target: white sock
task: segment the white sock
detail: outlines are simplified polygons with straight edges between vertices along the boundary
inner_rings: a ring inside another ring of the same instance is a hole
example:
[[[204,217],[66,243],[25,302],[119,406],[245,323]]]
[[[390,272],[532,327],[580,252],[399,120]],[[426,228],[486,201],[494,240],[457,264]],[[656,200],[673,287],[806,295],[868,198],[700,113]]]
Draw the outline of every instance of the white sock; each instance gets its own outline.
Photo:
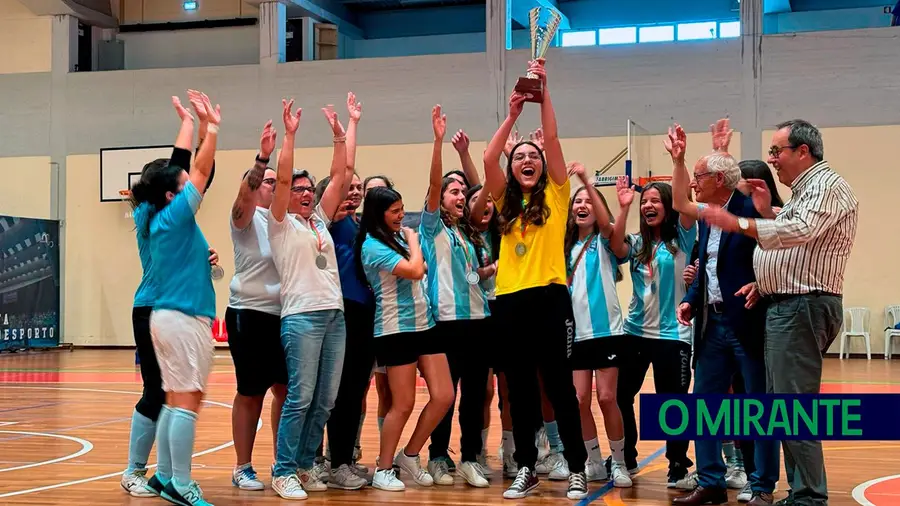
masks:
[[[584,441],[584,444],[587,451],[588,455],[590,461],[596,463],[603,463],[602,453],[599,445],[598,438],[595,437],[594,439],[588,441]]]
[[[625,464],[624,455],[624,448],[625,442],[624,438],[617,441],[610,440],[609,442],[613,461],[620,464]]]
[[[502,431],[502,448],[504,453],[504,457],[508,456],[512,456],[515,452],[515,444],[513,435],[513,431]]]

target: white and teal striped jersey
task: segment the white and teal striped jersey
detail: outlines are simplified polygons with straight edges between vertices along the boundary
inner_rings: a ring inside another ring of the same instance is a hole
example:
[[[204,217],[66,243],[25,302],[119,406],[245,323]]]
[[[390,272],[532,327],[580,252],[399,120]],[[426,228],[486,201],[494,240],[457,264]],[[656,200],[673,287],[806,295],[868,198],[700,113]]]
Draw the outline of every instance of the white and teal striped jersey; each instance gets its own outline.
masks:
[[[472,320],[483,319],[490,315],[486,294],[480,283],[469,284],[466,278],[469,273],[477,273],[479,265],[476,249],[470,240],[457,228],[447,227],[441,218],[439,209],[432,213],[425,210],[421,215],[419,230],[424,257],[428,267],[428,294],[434,320],[441,321]]]
[[[571,278],[570,291],[575,319],[575,342],[596,338],[622,335],[624,332],[622,315],[616,289],[615,272],[619,263],[626,263],[627,259],[619,261],[611,250],[608,240],[596,234],[577,242],[572,249],[569,260],[569,266],[574,268]]]
[[[493,263],[491,256],[493,248],[491,233],[489,231],[481,232],[481,236],[484,246],[481,252],[482,257],[481,261],[483,266],[487,266]],[[482,280],[481,285],[485,292],[489,301],[495,300],[496,298],[495,292],[496,286],[496,274],[489,278]]]
[[[696,240],[697,227],[695,223],[689,231],[685,229],[678,223],[677,253],[673,256],[666,246],[660,242],[655,245],[650,263],[638,263],[634,257],[641,248],[642,238],[639,234],[631,234],[627,239],[630,248],[629,255],[633,292],[628,315],[624,327],[626,334],[653,339],[681,340],[691,345],[693,332],[691,327],[680,325],[676,318],[676,309],[686,295],[686,289],[683,279],[683,273]]]
[[[393,274],[393,269],[404,259],[401,255],[379,240],[367,235],[362,245],[361,260],[367,279],[373,290],[376,303],[374,326],[374,337],[402,333],[426,331],[434,326],[424,280],[418,281],[402,278]],[[409,249],[402,237],[398,235],[398,240],[404,248]]]

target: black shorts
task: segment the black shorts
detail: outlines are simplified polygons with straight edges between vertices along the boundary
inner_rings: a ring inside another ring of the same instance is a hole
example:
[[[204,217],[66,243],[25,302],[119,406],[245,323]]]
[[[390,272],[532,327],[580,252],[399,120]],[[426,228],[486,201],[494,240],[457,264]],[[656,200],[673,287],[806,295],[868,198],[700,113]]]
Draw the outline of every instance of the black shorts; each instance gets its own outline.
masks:
[[[254,396],[263,395],[275,384],[287,385],[288,379],[285,356],[281,340],[281,316],[248,309],[236,309],[227,307],[225,317],[230,352],[235,366],[238,393],[245,396]]]
[[[575,342],[570,360],[573,370],[588,370],[592,371],[601,369],[619,367],[623,362],[628,336],[618,336],[598,337]]]
[[[446,353],[446,348],[437,327],[424,331],[393,334],[380,336],[374,339],[375,354],[378,367],[392,367],[417,363],[420,356]]]

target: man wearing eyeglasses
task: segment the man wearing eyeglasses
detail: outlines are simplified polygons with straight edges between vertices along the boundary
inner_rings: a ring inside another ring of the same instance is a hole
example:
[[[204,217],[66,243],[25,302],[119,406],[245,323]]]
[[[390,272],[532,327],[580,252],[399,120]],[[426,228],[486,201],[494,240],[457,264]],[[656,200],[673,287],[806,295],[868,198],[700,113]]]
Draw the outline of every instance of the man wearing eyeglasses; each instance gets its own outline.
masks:
[[[848,183],[824,161],[823,144],[818,128],[803,120],[793,120],[779,124],[773,137],[768,161],[776,170],[779,180],[792,189],[792,198],[776,216],[770,208],[771,196],[763,181],[751,181],[747,189],[763,219],[739,218],[718,207],[710,207],[701,211],[701,218],[713,225],[757,239],[758,247],[754,254],[754,265],[759,291],[767,302],[766,345],[767,388],[770,393],[793,394],[818,394],[820,389],[824,354],[837,336],[843,323],[842,291],[845,269],[855,239],[858,220],[858,201]],[[782,441],[790,495],[777,504],[824,505],[828,503],[827,483],[821,441]]]

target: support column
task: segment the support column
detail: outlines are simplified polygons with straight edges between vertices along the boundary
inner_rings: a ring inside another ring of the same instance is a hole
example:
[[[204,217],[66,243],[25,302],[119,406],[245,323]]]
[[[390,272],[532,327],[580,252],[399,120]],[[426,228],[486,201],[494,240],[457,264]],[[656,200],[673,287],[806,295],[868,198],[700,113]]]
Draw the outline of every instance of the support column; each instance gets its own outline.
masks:
[[[67,249],[66,230],[66,167],[67,145],[67,75],[74,70],[78,60],[78,19],[69,15],[54,15],[52,19],[51,44],[52,54],[51,60],[50,155],[51,160],[50,213],[52,219],[59,221],[60,281],[60,323],[60,344],[66,337],[66,299],[65,295],[66,281],[66,253]]]
[[[315,21],[310,17],[301,17],[301,32],[302,36],[301,45],[301,57],[303,61],[311,61],[315,60]]]
[[[286,6],[278,2],[264,2],[259,5],[260,61],[260,66],[273,68],[279,63],[284,63],[286,58]]]
[[[741,62],[742,96],[740,133],[741,131],[741,159],[758,159],[763,156],[762,151],[762,126],[760,122],[761,109],[760,104],[760,92],[762,73],[762,56],[761,51],[763,27],[763,0],[742,0],[740,7],[741,39],[742,43]]]
[[[489,89],[493,97],[490,107],[491,120],[495,123],[495,128],[499,128],[505,118],[508,106],[506,80],[506,56],[507,50],[511,49],[511,34],[509,12],[509,3],[513,0],[488,0],[486,4],[486,52],[489,80]]]

